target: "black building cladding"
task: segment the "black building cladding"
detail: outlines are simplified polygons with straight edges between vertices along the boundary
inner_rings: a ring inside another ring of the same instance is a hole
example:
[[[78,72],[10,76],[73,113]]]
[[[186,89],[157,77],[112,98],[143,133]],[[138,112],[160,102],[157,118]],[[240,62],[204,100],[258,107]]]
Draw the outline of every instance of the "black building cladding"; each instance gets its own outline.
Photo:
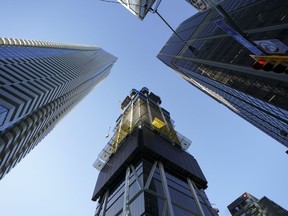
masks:
[[[215,21],[223,19],[214,8],[203,13],[198,13],[181,23],[176,31],[189,45],[198,49],[199,54],[196,56],[173,34],[159,53],[157,57],[167,65],[174,70],[187,81],[219,102],[223,104],[240,116],[284,145],[288,147],[288,75],[255,70],[251,66],[254,61],[250,56],[251,51],[225,32],[219,26],[215,24]],[[281,45],[282,53],[288,51],[287,47],[288,41],[288,1],[276,0],[225,0],[221,5],[230,16],[249,37],[251,41],[258,42],[262,40],[268,43],[275,41]]]
[[[288,211],[271,200],[265,196],[260,199],[260,200],[256,198],[252,195],[246,192],[234,201],[227,207],[229,210],[232,216],[271,216],[288,216]]]
[[[102,80],[108,75],[116,58],[99,47],[83,45],[58,43],[52,42],[5,38],[0,38],[0,179],[7,173],[40,142],[69,111],[81,100]]]
[[[174,130],[173,122],[170,116],[169,112],[160,107],[161,99],[146,88],[144,88],[139,92],[133,89],[130,95],[125,98],[121,106],[124,112],[117,121],[116,132],[99,156],[94,165],[100,171],[92,198],[93,202],[97,200],[98,205],[95,215],[130,215],[132,216],[147,215],[218,215],[212,208],[204,191],[207,186],[207,182],[196,160],[189,154],[185,151],[189,146],[190,141],[185,137]]]
[[[117,174],[125,173],[126,168],[125,165],[127,163],[132,163],[141,159],[144,159],[148,161],[152,161],[156,158],[175,172],[176,169],[179,176],[180,175],[191,178],[201,186],[201,188],[206,189],[207,187],[207,182],[197,162],[193,156],[182,150],[173,146],[169,141],[163,138],[149,128],[145,127],[140,128],[135,128],[133,132],[125,139],[125,143],[117,150],[117,154],[113,155],[110,159],[108,165],[104,167],[99,174],[93,197],[94,202],[101,194],[103,195],[104,191],[108,189],[113,179],[117,179]]]

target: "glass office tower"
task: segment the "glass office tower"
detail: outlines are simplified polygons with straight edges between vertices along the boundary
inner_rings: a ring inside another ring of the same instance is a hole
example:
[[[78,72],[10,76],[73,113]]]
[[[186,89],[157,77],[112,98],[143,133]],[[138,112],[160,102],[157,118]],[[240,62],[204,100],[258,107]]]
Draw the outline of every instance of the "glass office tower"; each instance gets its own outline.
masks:
[[[95,216],[110,215],[148,216],[177,215],[189,216],[196,215],[218,215],[212,207],[204,191],[207,187],[207,182],[196,160],[186,150],[192,142],[179,133],[175,131],[173,122],[168,111],[160,107],[161,101],[160,97],[151,92],[146,88],[142,88],[140,92],[134,89],[130,93],[123,101],[121,105],[122,113],[116,122],[115,132],[111,139],[100,154],[93,166],[100,171],[92,198],[98,205],[96,209]]]
[[[64,115],[66,114],[102,80],[108,75],[116,58],[99,47],[73,44],[56,43],[52,42],[5,38],[0,38],[0,180],[7,173],[48,134]]]
[[[168,66],[174,70],[188,82],[221,103],[246,120],[287,147],[288,145],[288,75],[284,73],[267,72],[262,70],[256,70],[252,68],[253,60],[250,56],[255,48],[260,49],[266,52],[270,55],[287,55],[288,49],[288,16],[287,11],[288,5],[288,1],[276,0],[271,1],[267,0],[225,0],[221,5],[228,14],[243,31],[245,36],[235,33],[235,28],[214,9],[211,9],[203,13],[198,13],[181,23],[176,31],[183,40],[199,51],[199,55],[194,55],[187,46],[182,43],[175,34],[172,35],[160,52],[157,57]],[[248,46],[245,38],[257,45],[254,47]],[[274,45],[275,50],[266,44]],[[226,25],[225,31],[221,28]]]
[[[260,199],[260,200],[256,198],[252,195],[246,192],[234,201],[227,207],[229,210],[232,216],[288,216],[288,211],[283,208],[265,196]]]

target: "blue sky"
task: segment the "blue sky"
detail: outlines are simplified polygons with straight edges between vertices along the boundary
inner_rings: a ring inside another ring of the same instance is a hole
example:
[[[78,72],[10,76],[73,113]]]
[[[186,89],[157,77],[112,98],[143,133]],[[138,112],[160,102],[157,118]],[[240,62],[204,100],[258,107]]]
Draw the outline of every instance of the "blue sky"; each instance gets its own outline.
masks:
[[[198,161],[208,181],[207,194],[210,200],[220,211],[220,215],[229,215],[226,206],[246,191],[259,198],[265,195],[287,209],[288,156],[284,147],[233,113],[225,107],[190,85],[155,57],[172,33],[156,14],[149,14],[143,22],[139,20],[119,4],[105,3],[98,0],[66,0],[58,1],[54,0],[44,1],[29,0],[23,1],[10,0],[2,3],[0,36],[8,37],[98,45],[119,58],[110,75],[102,82],[71,112],[58,124],[56,128],[15,167],[0,183],[0,215],[10,216],[19,215],[35,216],[68,215],[73,216],[94,214],[96,204],[91,199],[98,173],[92,166],[99,153],[108,141],[105,137],[109,127],[115,127],[114,123],[121,111],[119,101],[123,100],[132,88],[141,89],[144,85],[160,96],[163,102],[162,107],[168,110],[175,121],[176,130],[193,141],[189,151]],[[196,12],[185,0],[166,0],[161,3],[159,11],[174,28]]]

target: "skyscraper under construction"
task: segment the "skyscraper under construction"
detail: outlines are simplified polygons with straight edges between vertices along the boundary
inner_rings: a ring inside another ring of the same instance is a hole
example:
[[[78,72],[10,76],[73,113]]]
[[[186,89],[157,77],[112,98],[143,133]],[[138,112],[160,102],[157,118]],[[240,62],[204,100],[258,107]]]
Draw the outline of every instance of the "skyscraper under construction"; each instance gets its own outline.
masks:
[[[106,215],[129,215],[134,216],[147,215],[171,215],[218,215],[212,207],[204,191],[207,187],[207,182],[197,162],[191,154],[185,152],[190,145],[191,141],[179,133],[174,128],[173,121],[170,117],[170,113],[161,106],[161,98],[144,87],[139,91],[133,89],[130,93],[123,101],[121,105],[122,113],[116,122],[115,133],[99,155],[93,166],[100,171],[92,198],[93,201],[97,201],[97,206],[95,216]]]
[[[48,134],[59,121],[66,114],[98,84],[102,80],[108,75],[116,58],[99,47],[75,44],[58,43],[52,42],[5,38],[0,38],[0,180],[7,173]]]

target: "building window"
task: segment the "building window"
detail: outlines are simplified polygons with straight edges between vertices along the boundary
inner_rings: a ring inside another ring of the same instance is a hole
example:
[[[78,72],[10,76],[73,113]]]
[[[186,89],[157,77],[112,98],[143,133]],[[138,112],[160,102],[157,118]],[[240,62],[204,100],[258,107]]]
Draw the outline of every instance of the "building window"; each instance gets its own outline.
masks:
[[[0,125],[2,125],[3,124],[8,113],[8,109],[0,105]]]

